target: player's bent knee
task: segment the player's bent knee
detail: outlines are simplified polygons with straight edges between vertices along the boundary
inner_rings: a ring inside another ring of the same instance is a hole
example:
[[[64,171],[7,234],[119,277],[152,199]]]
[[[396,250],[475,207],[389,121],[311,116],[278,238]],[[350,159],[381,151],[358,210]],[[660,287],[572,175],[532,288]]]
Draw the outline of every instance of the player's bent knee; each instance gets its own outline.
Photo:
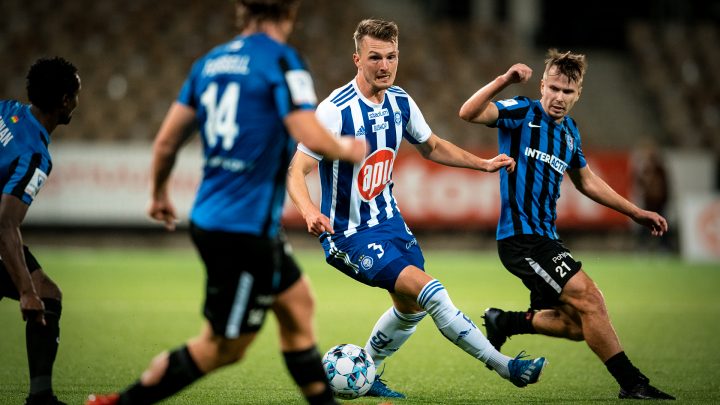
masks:
[[[217,351],[216,358],[220,366],[232,364],[241,361],[244,357],[246,347],[241,345],[233,343],[234,344],[224,344],[219,346]]]
[[[582,300],[584,305],[588,311],[597,312],[606,312],[605,307],[604,297],[602,293],[594,283],[587,288],[583,296]]]
[[[406,314],[414,314],[419,313],[425,310],[419,305],[415,299],[403,295],[397,294],[390,294],[392,298],[394,307],[400,312]]]
[[[241,361],[243,358],[247,347],[251,340],[241,338],[237,339],[229,339],[219,336],[213,336],[208,338],[203,337],[195,339],[188,344],[191,348],[193,354],[203,370],[208,371],[212,370]]]
[[[573,278],[563,291],[561,296],[561,300],[568,304],[580,313],[584,314],[600,312],[605,312],[605,307],[604,298],[601,292],[597,286],[588,276]],[[582,274],[578,272],[578,277]]]
[[[47,298],[59,301],[62,301],[62,292],[60,288],[55,283],[51,281],[49,286],[43,287],[41,294],[41,298]]]
[[[582,316],[589,316],[587,315],[596,316],[598,315],[603,316],[607,315],[607,311],[601,294],[599,294],[592,292],[585,295],[580,299],[576,300],[574,304],[575,307]]]
[[[58,285],[51,279],[40,269],[38,269],[32,273],[33,275],[33,282],[38,290],[38,293],[41,298],[53,299],[58,301],[62,301],[62,292]]]

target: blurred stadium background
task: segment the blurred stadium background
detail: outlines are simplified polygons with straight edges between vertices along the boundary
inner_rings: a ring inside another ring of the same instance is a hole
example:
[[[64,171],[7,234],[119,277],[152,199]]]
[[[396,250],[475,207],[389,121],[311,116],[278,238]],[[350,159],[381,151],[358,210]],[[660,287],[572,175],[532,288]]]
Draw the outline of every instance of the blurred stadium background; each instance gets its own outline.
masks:
[[[529,64],[536,72],[529,85],[512,87],[504,94],[537,97],[545,52],[549,46],[588,54],[589,67],[582,98],[572,113],[580,125],[585,150],[594,168],[624,195],[640,203],[639,168],[647,150],[657,149],[668,172],[669,200],[665,213],[675,231],[661,248],[702,259],[720,259],[720,57],[720,3],[710,0],[606,1],[599,4],[564,1],[440,0],[305,0],[291,42],[301,50],[313,73],[320,98],[355,75],[351,34],[359,19],[375,16],[399,22],[401,59],[397,83],[414,97],[435,132],[460,145],[490,156],[496,152],[496,131],[468,124],[456,117],[460,105],[471,93],[518,61]],[[3,0],[4,23],[0,27],[0,50],[4,56],[0,68],[2,97],[26,100],[24,76],[30,63],[40,56],[63,55],[79,67],[84,90],[72,124],[53,133],[55,168],[48,184],[30,212],[26,225],[26,238],[50,242],[58,236],[90,237],[90,242],[119,242],[118,236],[158,235],[160,230],[145,219],[150,142],[194,59],[235,34],[233,1],[223,0],[158,2],[149,0],[115,1]],[[427,243],[491,247],[498,207],[496,177],[428,165],[411,152],[398,162],[394,175],[399,202],[406,218]],[[599,249],[638,249],[637,229],[627,220],[587,201],[570,187],[564,189],[559,221],[562,236]],[[196,139],[180,160],[173,187],[183,219],[191,203],[201,161]],[[287,227],[301,234],[304,228],[293,208],[287,207]],[[691,241],[681,243],[682,228]],[[300,242],[313,240],[304,236],[293,239]]]

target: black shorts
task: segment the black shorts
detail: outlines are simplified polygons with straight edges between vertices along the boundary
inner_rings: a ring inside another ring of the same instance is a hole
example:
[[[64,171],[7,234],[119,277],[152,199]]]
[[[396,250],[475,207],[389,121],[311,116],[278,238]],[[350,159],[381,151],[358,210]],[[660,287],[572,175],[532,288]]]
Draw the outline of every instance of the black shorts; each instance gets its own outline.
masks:
[[[4,263],[0,259],[0,299],[7,297],[17,300],[19,299],[19,293]],[[23,246],[25,262],[30,273],[42,268],[34,256],[29,250],[27,246]]]
[[[511,273],[520,278],[525,285],[530,291],[530,309],[548,309],[563,304],[558,300],[562,290],[571,277],[581,270],[582,263],[574,259],[569,251],[563,244],[561,240],[555,240],[544,236],[534,235],[518,235],[497,241],[499,256],[503,264]]]
[[[268,309],[274,301],[276,295],[286,290],[300,278],[301,274],[299,268],[289,253],[289,248],[283,238],[271,239],[254,235],[203,230],[192,223],[190,231],[194,243],[206,267],[206,295],[203,313],[211,325],[215,334],[229,338],[235,338],[244,333],[257,332],[262,326]]]

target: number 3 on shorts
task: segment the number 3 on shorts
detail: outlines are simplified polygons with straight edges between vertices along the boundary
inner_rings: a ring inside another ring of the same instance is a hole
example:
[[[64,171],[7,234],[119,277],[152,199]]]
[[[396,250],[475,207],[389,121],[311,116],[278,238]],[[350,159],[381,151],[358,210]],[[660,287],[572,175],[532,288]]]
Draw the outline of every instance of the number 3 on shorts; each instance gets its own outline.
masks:
[[[382,258],[384,254],[384,250],[383,250],[382,246],[375,243],[372,243],[368,245],[368,247],[380,252],[376,254],[378,258]]]

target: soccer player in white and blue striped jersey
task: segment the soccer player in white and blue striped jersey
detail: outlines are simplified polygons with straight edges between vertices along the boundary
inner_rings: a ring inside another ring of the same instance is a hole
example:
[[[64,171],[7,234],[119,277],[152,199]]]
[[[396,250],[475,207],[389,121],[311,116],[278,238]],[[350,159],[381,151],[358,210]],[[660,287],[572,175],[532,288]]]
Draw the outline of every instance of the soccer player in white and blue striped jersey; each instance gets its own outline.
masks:
[[[496,350],[471,320],[454,306],[443,285],[424,271],[424,258],[417,241],[404,221],[392,192],[392,169],[401,141],[406,138],[426,159],[445,165],[490,172],[502,169],[513,170],[515,161],[503,154],[488,160],[480,158],[435,135],[431,130],[413,99],[402,89],[394,85],[399,57],[397,24],[388,21],[369,19],[360,22],[354,34],[355,50],[353,57],[358,73],[349,83],[334,91],[319,105],[316,113],[322,123],[336,136],[364,139],[369,145],[364,162],[353,164],[323,157],[300,144],[289,169],[288,192],[305,220],[309,232],[320,237],[329,264],[361,283],[387,289],[394,304],[378,320],[365,347],[378,365],[395,352],[413,334],[419,321],[428,313],[442,334],[459,347],[520,387],[536,382],[545,364],[545,359],[523,360],[506,356]],[[322,194],[321,208],[315,206],[307,190],[306,175],[319,165]],[[405,397],[400,393],[389,388],[377,378],[367,396]]]

